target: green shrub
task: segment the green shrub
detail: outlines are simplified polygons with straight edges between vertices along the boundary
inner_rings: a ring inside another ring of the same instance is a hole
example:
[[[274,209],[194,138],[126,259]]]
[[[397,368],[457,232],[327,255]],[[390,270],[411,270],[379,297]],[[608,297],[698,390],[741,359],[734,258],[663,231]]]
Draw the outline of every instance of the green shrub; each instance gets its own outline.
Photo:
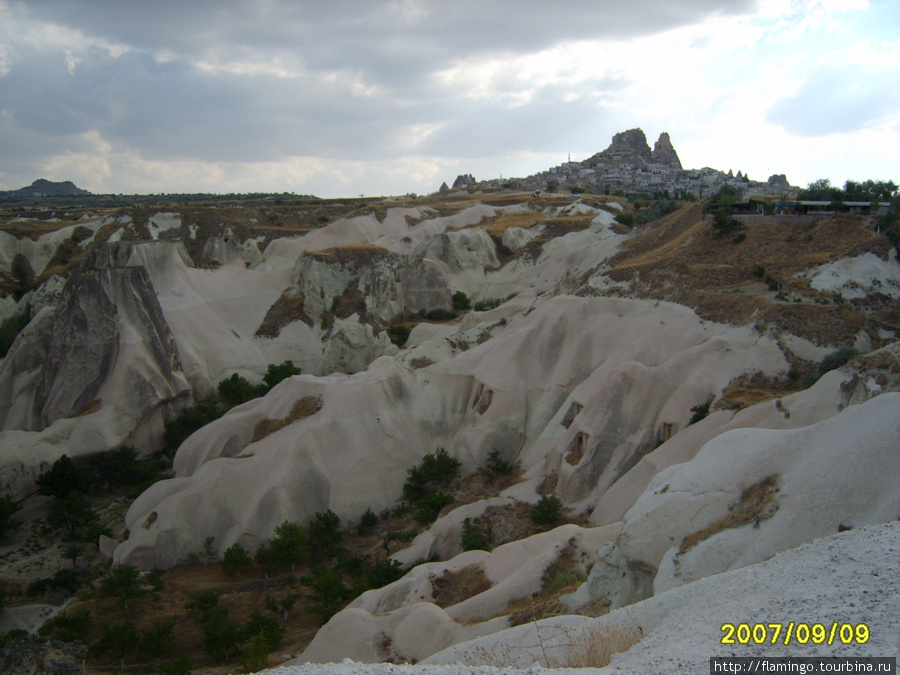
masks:
[[[93,629],[93,621],[89,610],[81,610],[76,612],[60,614],[49,621],[41,631],[48,633],[54,638],[66,643],[79,641],[86,643]]]
[[[732,216],[732,212],[730,208],[720,208],[715,214],[713,219],[714,237],[717,238],[745,228],[740,221]]]
[[[680,205],[676,200],[670,199],[660,199],[652,201],[646,210],[641,211],[637,214],[636,219],[639,224],[646,224],[657,220],[677,210]]]
[[[449,321],[457,318],[457,313],[455,312],[442,309],[436,309],[426,312],[424,317],[431,321]]]
[[[489,546],[484,536],[472,523],[471,518],[465,518],[463,523],[460,543],[463,551],[476,550],[489,550]]]
[[[388,327],[387,332],[392,342],[398,346],[402,346],[406,344],[411,331],[411,330],[408,326],[400,325],[396,325]]]
[[[408,469],[408,477],[403,489],[404,498],[414,505],[429,492],[431,485],[446,485],[457,476],[461,463],[447,453],[445,449],[439,448],[435,453],[426,455],[419,466]]]
[[[635,218],[633,214],[627,213],[620,213],[615,216],[615,220],[619,223],[628,227],[633,227],[635,223]]]
[[[10,533],[16,531],[22,523],[13,517],[22,507],[8,496],[4,496],[0,498],[0,541],[4,540]]]
[[[16,338],[21,331],[27,326],[30,321],[30,306],[25,308],[21,311],[6,318],[0,324],[0,358],[6,357]]]
[[[308,528],[308,548],[316,558],[336,556],[341,550],[343,539],[343,533],[341,529],[341,519],[329,509],[325,512],[318,512]]]
[[[756,264],[753,269],[753,275],[761,279],[766,278],[766,271],[765,267],[760,264]]]
[[[560,499],[555,495],[545,495],[531,508],[530,517],[533,523],[538,525],[545,526],[553,525],[559,520],[563,505]]]
[[[273,364],[269,365],[266,373],[263,377],[263,384],[265,388],[262,394],[266,393],[282,381],[289,377],[301,374],[301,368],[294,366],[293,361],[287,360],[282,363],[277,365]]]
[[[297,523],[285,521],[274,529],[275,536],[270,543],[270,552],[276,562],[282,565],[291,565],[293,571],[297,562],[305,562],[309,556],[307,541],[307,531]]]
[[[824,357],[819,366],[819,375],[821,376],[830,371],[841,367],[854,358],[860,355],[860,351],[848,346],[843,346]]]
[[[470,300],[466,294],[462,291],[457,291],[453,293],[452,298],[453,309],[459,311],[464,311],[470,309]]]
[[[373,563],[368,569],[366,573],[367,581],[370,588],[380,588],[387,585],[400,578],[404,575],[406,571],[402,564],[398,561],[390,558],[386,558]]]
[[[691,425],[702,420],[708,416],[710,408],[710,402],[708,401],[704,403],[696,405],[691,408],[692,416],[689,421],[688,425]]]
[[[211,395],[195,406],[183,408],[175,419],[165,424],[164,441],[170,449],[177,449],[186,438],[204,426],[221,417],[224,412],[219,406],[214,396]]]
[[[360,536],[367,536],[373,533],[378,522],[378,516],[369,508],[362,516],[359,524],[357,528],[357,534]]]
[[[36,481],[40,494],[53,497],[60,501],[73,492],[86,493],[90,491],[93,482],[90,473],[76,465],[71,458],[64,454],[56,460],[50,469],[39,475]]]
[[[308,597],[310,601],[307,607],[313,613],[318,615],[320,619],[320,624],[323,624],[342,608],[343,603],[349,599],[350,590],[345,587],[340,575],[330,567],[323,565],[317,565],[313,570],[313,575],[302,577],[302,582],[313,591]]]
[[[458,475],[459,469],[461,465],[460,461],[450,456],[444,448],[440,448],[432,454],[424,455],[421,465],[421,469],[427,481],[439,484],[447,484]]]
[[[515,469],[515,465],[502,459],[498,450],[493,450],[488,456],[484,466],[480,470],[481,473],[491,479],[495,479],[512,474]]]
[[[223,553],[222,568],[227,574],[232,575],[241,576],[241,571],[245,569],[251,565],[251,559],[248,552],[239,543],[235,543]]]
[[[401,518],[410,512],[410,505],[404,502],[402,502],[395,505],[390,511],[390,518]]]
[[[416,502],[414,518],[418,522],[425,524],[433,522],[444,507],[455,502],[452,496],[434,490],[430,490]]]
[[[261,395],[263,387],[251,385],[249,381],[237,373],[233,373],[230,377],[219,382],[218,387],[218,392],[221,398],[230,406],[236,406],[258,397]]]

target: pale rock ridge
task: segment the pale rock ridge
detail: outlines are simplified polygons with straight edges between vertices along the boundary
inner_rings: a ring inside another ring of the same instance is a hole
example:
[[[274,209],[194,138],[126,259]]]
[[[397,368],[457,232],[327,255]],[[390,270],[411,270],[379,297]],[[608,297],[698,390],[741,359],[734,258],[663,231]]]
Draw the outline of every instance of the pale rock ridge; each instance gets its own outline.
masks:
[[[606,406],[633,386],[612,375],[618,370],[661,369],[655,385],[659,392],[640,412],[639,418],[685,426],[692,406],[747,369],[774,374],[788,367],[773,340],[754,338],[756,349],[741,349],[749,334],[699,320],[691,310],[673,305],[643,301],[561,296],[543,301],[512,319],[494,339],[458,352],[456,357],[418,370],[412,361],[453,340],[441,336],[419,344],[403,359],[379,358],[365,371],[349,377],[291,378],[264,398],[241,406],[193,435],[180,448],[176,457],[177,482],[158,483],[133,504],[127,519],[131,537],[116,550],[116,561],[167,568],[193,551],[198,542],[212,535],[222,550],[235,542],[255,550],[285,518],[302,522],[329,508],[345,520],[356,520],[368,507],[379,512],[399,499],[407,468],[419,462],[424,454],[442,446],[462,461],[465,473],[475,471],[495,448],[507,459],[520,459],[529,480],[517,488],[517,499],[537,500],[536,487],[548,473],[560,472],[562,497],[583,502],[597,497],[593,490],[574,489],[578,467],[563,460],[576,429],[589,433],[605,417],[592,406]],[[613,484],[640,446],[626,435],[606,441],[615,460],[607,466],[591,463],[598,452],[586,454],[582,470],[603,485]],[[253,428],[263,419],[285,419],[295,401],[305,396],[322,397],[322,411],[252,443]],[[568,429],[562,423],[575,391],[586,409]],[[624,417],[616,432],[633,435],[638,423]],[[470,321],[496,325],[490,313],[472,313]],[[748,357],[724,359],[728,344]],[[659,339],[660,321],[665,322],[666,340]],[[152,511],[157,514],[151,526],[143,527]]]
[[[763,617],[767,620],[788,621],[798,607],[815,616],[853,625],[864,623],[870,626],[870,638],[865,644],[818,644],[775,643],[735,645],[737,656],[772,657],[880,656],[897,653],[900,628],[900,569],[896,554],[900,538],[900,523],[895,521],[837,533],[785,551],[764,562],[699,580],[597,618],[581,616],[552,617],[455,645],[421,662],[415,667],[427,673],[430,665],[444,664],[436,673],[444,673],[456,663],[457,673],[478,672],[481,665],[500,666],[489,671],[498,672],[559,664],[582,665],[587,654],[572,645],[592,646],[599,637],[613,634],[634,636],[635,645],[627,651],[613,656],[609,666],[590,670],[598,675],[609,673],[640,673],[650,675],[707,672],[710,655],[723,654],[721,624],[741,622],[734,617]],[[370,670],[352,669],[355,675],[387,675],[392,665]],[[297,666],[277,672],[281,675],[307,675],[314,668]],[[548,675],[572,671],[547,670]]]
[[[157,448],[165,420],[175,407],[190,399],[192,393],[182,372],[178,348],[160,306],[147,267],[131,264],[132,246],[120,243],[98,247],[68,279],[55,308],[44,307],[16,342],[7,359],[0,363],[0,412],[5,431],[0,434],[7,452],[1,469],[5,489],[19,491],[60,454],[78,455],[106,451],[128,441],[143,452]]]
[[[510,624],[502,612],[510,601],[527,597],[539,592],[543,573],[564,548],[569,548],[578,566],[584,571],[594,564],[596,550],[616,536],[617,527],[585,529],[574,525],[565,525],[551,531],[498,547],[493,552],[473,551],[461,553],[449,561],[418,565],[401,579],[380,589],[367,591],[336,615],[323,627],[300,657],[292,663],[327,663],[349,658],[359,662],[379,662],[387,657],[378,646],[389,639],[394,655],[418,661],[459,642],[502,630]],[[481,569],[491,586],[487,590],[443,609],[432,603],[439,577],[471,567]]]
[[[652,596],[668,597],[667,591],[688,583],[686,590],[702,579],[754,564],[837,531],[842,524],[855,527],[895,520],[900,510],[900,499],[893,482],[900,469],[894,441],[900,431],[900,393],[887,393],[837,412],[834,406],[827,420],[797,429],[769,430],[742,428],[719,435],[701,447],[694,460],[661,471],[626,515],[624,523],[614,523],[589,533],[598,537],[588,549],[594,562],[587,581],[575,592],[560,598],[573,612],[604,599],[612,609],[627,608],[625,617],[645,616],[637,603]],[[358,646],[369,633],[395,638],[393,631],[400,621],[435,609],[416,608],[430,599],[432,586],[427,572],[414,570],[384,589],[368,592],[335,616],[298,661],[336,661],[346,657],[363,662],[378,657]],[[562,529],[496,548],[490,555],[474,552],[460,554],[446,563],[436,563],[434,569],[458,570],[474,564],[482,566],[493,587],[445,610],[441,629],[444,642],[465,639],[466,625],[494,614],[493,597],[526,597],[530,591],[527,584],[499,591],[505,582],[538,578],[541,569],[524,570],[538,555],[552,561],[554,549],[540,539],[557,536],[557,547],[567,539],[558,535]],[[747,486],[771,473],[779,474],[775,505],[758,520],[711,535],[684,554],[677,553],[681,538],[719,519]],[[808,397],[816,398],[840,388],[847,375],[836,372],[826,377]],[[521,627],[479,640],[477,644],[516,644]],[[424,634],[410,634],[408,626],[402,637],[408,645],[428,644]],[[434,663],[472,650],[462,645],[432,659]],[[485,633],[504,627],[496,620],[478,625]],[[681,593],[668,610],[677,610],[690,594]],[[639,620],[645,635],[655,629],[655,622]],[[548,626],[555,621],[584,622],[583,616],[543,621]],[[753,407],[768,408],[771,401]]]

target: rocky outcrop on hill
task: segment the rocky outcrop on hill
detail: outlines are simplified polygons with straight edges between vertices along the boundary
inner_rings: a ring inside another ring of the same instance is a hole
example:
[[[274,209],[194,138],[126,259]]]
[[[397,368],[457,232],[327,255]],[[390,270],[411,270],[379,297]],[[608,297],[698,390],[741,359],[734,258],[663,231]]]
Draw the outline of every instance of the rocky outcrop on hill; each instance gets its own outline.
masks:
[[[89,191],[78,188],[70,181],[55,182],[44,179],[37,179],[29,186],[12,192],[16,195],[26,197],[55,196],[66,196],[87,195],[91,194]]]
[[[649,159],[653,163],[665,165],[682,171],[682,166],[677,154],[671,142],[667,131],[660,134]]]
[[[452,187],[453,190],[458,190],[470,188],[475,187],[477,182],[471,174],[464,174],[458,176],[455,180]]]
[[[614,134],[610,147],[585,160],[587,164],[592,165],[603,162],[644,164],[650,161],[652,153],[643,130],[639,128],[636,128]]]

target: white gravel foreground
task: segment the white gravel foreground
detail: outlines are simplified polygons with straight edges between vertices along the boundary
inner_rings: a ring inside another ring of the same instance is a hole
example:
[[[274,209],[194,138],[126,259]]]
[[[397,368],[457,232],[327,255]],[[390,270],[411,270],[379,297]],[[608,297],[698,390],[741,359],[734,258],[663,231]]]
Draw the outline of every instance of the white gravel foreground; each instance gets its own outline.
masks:
[[[638,673],[643,674],[708,673],[710,656],[873,656],[888,657],[900,655],[900,522],[896,521],[835,534],[780,554],[765,562],[700,580],[597,619],[583,620],[591,628],[622,622],[622,612],[640,616],[644,639],[625,653],[614,656],[609,667],[582,669],[598,673]],[[520,627],[449,648],[428,659],[443,665],[362,664],[346,660],[341,663],[287,665],[265,671],[267,675],[470,675],[517,672],[548,675],[575,670],[545,668],[539,663],[523,664],[521,658],[535,653],[535,623],[528,634]],[[867,624],[871,637],[865,644],[796,644],[748,644],[721,645],[723,623],[775,623]],[[476,666],[459,663],[476,663],[472,654],[506,655],[509,666]],[[539,623],[544,646],[552,650],[554,619]]]

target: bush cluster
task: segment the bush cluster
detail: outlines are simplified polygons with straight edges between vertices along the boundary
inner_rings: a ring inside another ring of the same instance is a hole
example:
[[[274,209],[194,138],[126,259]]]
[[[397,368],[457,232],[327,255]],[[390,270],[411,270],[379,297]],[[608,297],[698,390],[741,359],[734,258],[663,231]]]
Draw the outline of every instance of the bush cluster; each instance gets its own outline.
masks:
[[[23,310],[4,319],[0,325],[0,358],[6,357],[16,338],[21,331],[27,326],[30,321],[30,306],[26,306]]]
[[[408,469],[408,477],[403,487],[403,497],[414,507],[416,520],[423,523],[433,522],[442,508],[454,502],[453,498],[441,492],[437,488],[448,484],[459,474],[460,462],[448,454],[445,449],[441,448],[434,453],[426,455],[419,466]]]
[[[558,522],[561,515],[563,505],[560,499],[555,495],[545,495],[531,508],[530,517],[533,523],[543,526],[551,526]]]

